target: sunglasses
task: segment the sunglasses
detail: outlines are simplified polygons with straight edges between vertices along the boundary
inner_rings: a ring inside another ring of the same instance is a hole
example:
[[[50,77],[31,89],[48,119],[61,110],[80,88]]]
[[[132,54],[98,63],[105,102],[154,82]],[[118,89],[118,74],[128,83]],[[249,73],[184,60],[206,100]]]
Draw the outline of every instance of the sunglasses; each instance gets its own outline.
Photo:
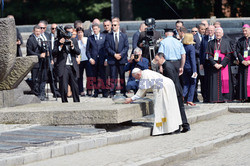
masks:
[[[55,30],[57,28],[52,28],[50,29]]]
[[[198,32],[196,31],[191,31],[194,32]]]
[[[117,26],[117,24],[112,24],[112,28],[114,26]]]
[[[46,27],[40,27],[40,29],[46,29]]]

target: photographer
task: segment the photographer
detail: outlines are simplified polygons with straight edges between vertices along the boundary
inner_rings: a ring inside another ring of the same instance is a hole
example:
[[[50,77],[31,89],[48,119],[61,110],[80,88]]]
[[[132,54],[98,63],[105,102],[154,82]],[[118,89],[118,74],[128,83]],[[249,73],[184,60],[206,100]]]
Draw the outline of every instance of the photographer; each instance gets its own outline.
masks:
[[[154,59],[154,56],[157,51],[159,47],[157,45],[160,38],[161,40],[161,33],[155,30],[155,19],[153,18],[149,18],[145,20],[145,25],[147,26],[146,31],[140,33],[139,39],[137,45],[139,47],[142,49],[143,57],[147,58],[150,62]]]
[[[62,27],[58,27],[57,30],[58,38],[55,44],[53,51],[53,56],[56,56],[57,60],[57,70],[59,78],[59,90],[61,94],[62,103],[63,102],[68,102],[67,98],[68,84],[72,87],[71,88],[73,96],[73,101],[76,102],[80,102],[79,95],[78,82],[79,72],[79,68],[76,59],[79,54],[80,54],[80,50],[76,39],[72,38],[73,27],[69,25],[66,25],[63,30]]]
[[[128,62],[124,68],[125,72],[128,71],[130,71],[126,89],[128,90],[126,91],[133,90],[135,94],[136,93],[139,87],[139,81],[136,81],[134,77],[132,77],[132,73],[131,71],[135,68],[140,68],[141,70],[148,69],[148,59],[142,57],[142,50],[138,47],[134,49],[134,54],[131,54],[131,56]]]

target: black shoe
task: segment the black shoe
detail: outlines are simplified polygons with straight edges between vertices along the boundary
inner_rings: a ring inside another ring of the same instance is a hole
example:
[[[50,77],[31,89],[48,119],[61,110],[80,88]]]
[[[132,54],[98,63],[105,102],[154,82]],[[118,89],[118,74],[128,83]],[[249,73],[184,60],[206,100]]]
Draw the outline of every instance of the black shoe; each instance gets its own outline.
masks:
[[[81,92],[80,95],[82,97],[86,96],[84,92]]]
[[[107,92],[106,94],[105,92],[103,95],[103,98],[107,98],[108,96]]]
[[[185,133],[191,130],[190,128],[183,128],[183,131],[182,129],[181,133]]]
[[[55,93],[57,94],[53,94],[53,98],[60,97],[61,97],[60,93]]]
[[[97,98],[98,97],[98,93],[93,93],[95,94],[91,97]]]

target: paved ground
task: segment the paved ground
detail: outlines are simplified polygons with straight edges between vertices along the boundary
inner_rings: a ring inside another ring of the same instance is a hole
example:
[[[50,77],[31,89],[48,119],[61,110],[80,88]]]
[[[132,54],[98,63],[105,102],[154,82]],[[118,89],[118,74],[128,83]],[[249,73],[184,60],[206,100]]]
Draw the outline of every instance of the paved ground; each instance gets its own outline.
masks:
[[[141,165],[147,163],[152,163],[148,165],[155,165],[159,160],[162,164],[162,160],[166,159],[170,155],[177,154],[186,150],[187,150],[188,155],[192,156],[193,153],[198,153],[203,150],[202,148],[209,150],[209,146],[204,146],[211,142],[222,139],[226,137],[231,137],[231,136],[243,131],[250,132],[250,114],[236,114],[230,113],[223,116],[220,116],[214,119],[193,124],[190,132],[183,134],[168,135],[151,137],[130,142],[122,143],[84,151],[72,155],[64,156],[43,161],[33,163],[26,165],[29,166],[60,165],[62,166],[75,165],[73,166],[89,165],[87,166],[96,165],[105,165],[109,166],[116,165],[114,166],[123,165]],[[225,164],[224,161],[221,161],[221,165]],[[248,153],[250,151],[247,149]]]
[[[182,161],[178,163],[166,164],[169,166],[201,166],[199,165],[206,166],[248,166],[250,163],[250,140],[249,138],[238,142],[234,142],[231,144],[227,146],[219,148],[217,148],[211,151],[202,154],[194,158]]]

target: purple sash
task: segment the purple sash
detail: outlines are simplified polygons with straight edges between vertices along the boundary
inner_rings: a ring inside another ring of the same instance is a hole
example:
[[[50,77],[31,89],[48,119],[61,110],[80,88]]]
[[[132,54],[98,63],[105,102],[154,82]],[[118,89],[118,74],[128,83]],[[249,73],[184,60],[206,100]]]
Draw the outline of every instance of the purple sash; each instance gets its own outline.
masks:
[[[229,93],[229,78],[228,65],[224,68],[223,66],[221,69],[221,75],[222,89],[222,93]],[[226,55],[222,54],[220,50],[215,50],[214,53],[218,52],[219,56],[221,58],[221,62],[224,58],[225,56]]]
[[[250,97],[250,65],[248,65],[248,69],[247,82],[247,97]],[[245,57],[244,60],[248,61],[249,59],[250,61],[250,59],[249,55],[246,59]]]

